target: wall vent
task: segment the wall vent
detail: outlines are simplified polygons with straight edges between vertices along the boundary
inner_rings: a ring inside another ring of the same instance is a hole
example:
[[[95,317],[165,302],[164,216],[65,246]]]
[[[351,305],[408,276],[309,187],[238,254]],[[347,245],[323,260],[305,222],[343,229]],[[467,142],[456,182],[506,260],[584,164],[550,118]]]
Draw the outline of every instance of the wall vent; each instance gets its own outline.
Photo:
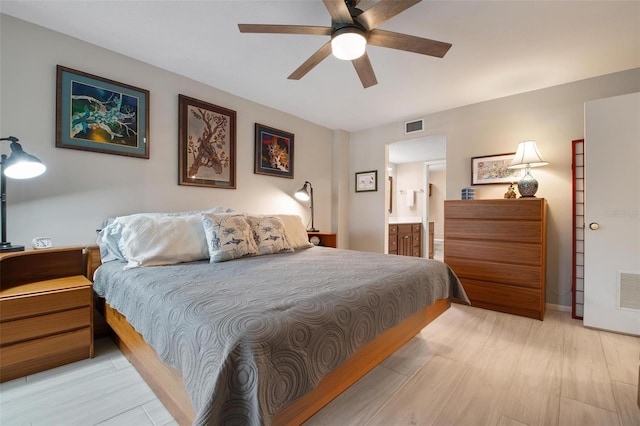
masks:
[[[626,309],[640,310],[640,273],[628,272],[618,272],[619,298],[619,307]]]
[[[409,134],[416,133],[424,131],[424,119],[418,119],[420,120],[408,121],[410,122],[405,122],[405,134]]]

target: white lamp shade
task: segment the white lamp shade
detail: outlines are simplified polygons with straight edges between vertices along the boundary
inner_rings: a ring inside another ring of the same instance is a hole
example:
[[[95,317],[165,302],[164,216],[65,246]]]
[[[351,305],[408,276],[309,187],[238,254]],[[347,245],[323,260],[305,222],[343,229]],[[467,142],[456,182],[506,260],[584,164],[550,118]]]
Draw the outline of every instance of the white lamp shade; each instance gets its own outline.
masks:
[[[550,163],[543,160],[537,148],[535,140],[521,142],[518,146],[517,151],[511,163],[507,168],[516,169],[545,166]]]
[[[339,33],[334,36],[331,41],[332,53],[336,58],[344,60],[352,60],[361,56],[365,53],[366,45],[366,40],[363,34],[349,30],[344,32]]]
[[[22,161],[11,165],[6,168],[4,173],[8,177],[16,179],[27,179],[35,177],[41,175],[46,170],[46,166],[40,162],[30,161]]]

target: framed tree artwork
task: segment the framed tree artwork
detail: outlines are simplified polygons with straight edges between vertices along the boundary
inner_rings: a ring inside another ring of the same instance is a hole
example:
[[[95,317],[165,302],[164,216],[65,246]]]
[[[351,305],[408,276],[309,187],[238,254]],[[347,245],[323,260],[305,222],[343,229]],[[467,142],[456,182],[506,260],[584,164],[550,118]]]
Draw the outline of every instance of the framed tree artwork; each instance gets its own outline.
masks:
[[[179,94],[179,184],[184,185],[217,188],[236,189],[236,112],[231,110]]]
[[[273,128],[257,123],[255,123],[255,173],[292,179],[294,176],[294,134]]]
[[[56,105],[56,147],[144,158],[149,159],[149,91],[136,87],[58,65],[57,70]]]

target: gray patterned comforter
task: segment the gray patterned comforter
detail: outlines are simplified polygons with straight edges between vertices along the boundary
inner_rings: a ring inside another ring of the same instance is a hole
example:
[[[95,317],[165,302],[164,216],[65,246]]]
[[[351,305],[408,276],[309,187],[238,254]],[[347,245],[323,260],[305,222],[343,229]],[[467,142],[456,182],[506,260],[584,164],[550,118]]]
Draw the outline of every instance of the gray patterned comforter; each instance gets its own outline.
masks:
[[[255,257],[213,264],[201,262],[123,270],[123,262],[107,262],[96,272],[94,290],[123,315],[155,350],[163,361],[181,371],[197,415],[194,425],[242,424],[247,425],[270,424],[272,416],[286,405],[314,388],[325,374],[347,359],[359,348],[387,329],[439,299],[450,297],[468,300],[457,278],[447,265],[437,261],[407,257],[316,247],[292,253]]]

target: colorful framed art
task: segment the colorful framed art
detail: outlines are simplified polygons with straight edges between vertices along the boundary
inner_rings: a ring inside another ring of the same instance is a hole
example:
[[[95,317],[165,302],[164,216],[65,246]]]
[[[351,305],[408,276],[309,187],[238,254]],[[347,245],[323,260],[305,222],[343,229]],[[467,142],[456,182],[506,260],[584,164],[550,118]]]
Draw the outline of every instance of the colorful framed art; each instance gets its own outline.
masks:
[[[179,185],[198,186],[215,188],[236,189],[236,115],[235,111],[179,94]]]
[[[143,158],[149,159],[149,91],[136,87],[58,65],[57,70],[56,111],[56,147],[66,148]]]
[[[507,169],[513,159],[515,153],[504,154],[478,157],[471,158],[471,167],[472,185],[493,184],[507,184],[516,182],[520,179],[522,170],[520,169]]]
[[[254,173],[287,178],[293,179],[294,175],[294,134],[273,128],[257,123],[255,123],[255,158]]]

